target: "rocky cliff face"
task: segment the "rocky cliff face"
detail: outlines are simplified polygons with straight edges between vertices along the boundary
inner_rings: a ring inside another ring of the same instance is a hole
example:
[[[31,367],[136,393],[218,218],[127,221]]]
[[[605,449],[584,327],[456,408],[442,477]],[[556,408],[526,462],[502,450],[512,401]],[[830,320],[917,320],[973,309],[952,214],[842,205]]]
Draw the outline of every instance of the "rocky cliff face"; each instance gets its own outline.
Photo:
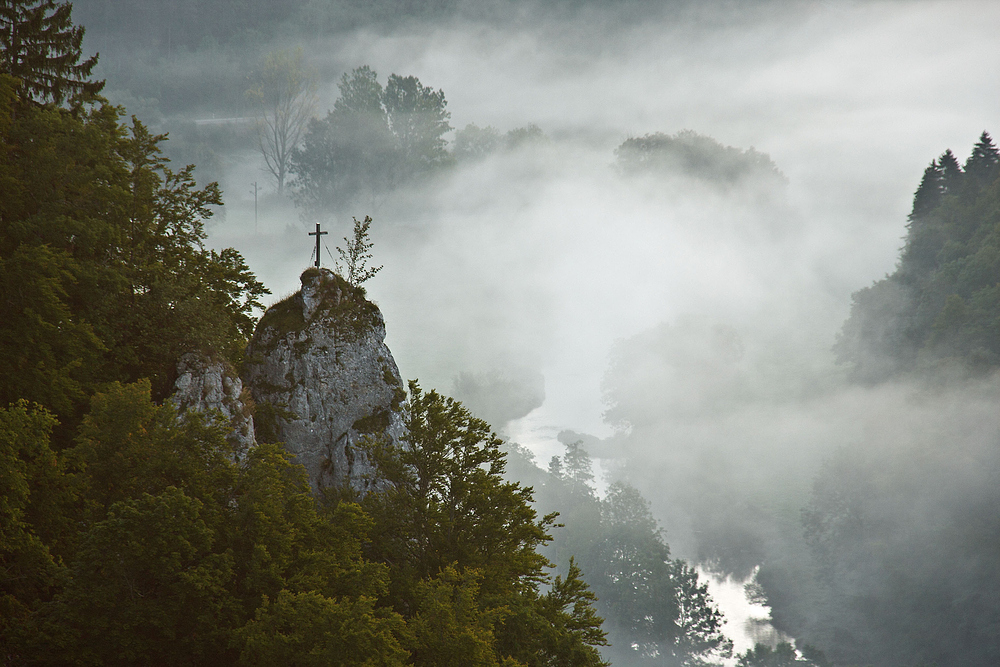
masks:
[[[385,324],[377,307],[365,299],[363,290],[354,287],[328,269],[310,269],[301,274],[302,290],[268,309],[261,320],[248,347],[244,378],[256,405],[257,440],[282,443],[306,469],[314,490],[351,484],[357,491],[364,491],[369,468],[357,445],[363,436],[385,436],[397,442],[403,431],[399,408],[406,395],[396,364],[385,343]]]
[[[249,448],[255,444],[254,422],[250,410],[248,396],[244,394],[242,382],[230,364],[196,353],[189,353],[181,357],[177,367],[178,375],[171,398],[179,413],[189,410],[196,410],[210,415],[217,411],[233,428],[229,438],[238,457],[244,456]]]

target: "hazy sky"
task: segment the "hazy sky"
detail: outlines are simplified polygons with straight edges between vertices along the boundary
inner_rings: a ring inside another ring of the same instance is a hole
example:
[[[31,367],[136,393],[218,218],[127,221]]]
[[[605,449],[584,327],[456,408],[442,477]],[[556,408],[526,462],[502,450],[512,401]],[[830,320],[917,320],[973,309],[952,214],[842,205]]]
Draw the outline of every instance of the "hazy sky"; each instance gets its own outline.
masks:
[[[308,46],[309,56],[326,71],[342,71],[368,63],[384,77],[393,72],[418,76],[424,84],[445,90],[456,129],[473,122],[502,130],[535,122],[554,140],[552,148],[530,156],[505,156],[462,170],[432,191],[398,196],[356,214],[373,214],[377,259],[387,266],[368,289],[387,317],[389,341],[404,374],[446,389],[457,371],[517,362],[544,370],[549,398],[542,414],[554,426],[601,430],[599,383],[613,342],[684,314],[704,315],[735,325],[746,336],[810,351],[821,364],[849,307],[850,293],[893,270],[912,194],[927,163],[950,146],[963,159],[982,130],[1000,127],[1000,87],[994,84],[1000,60],[994,29],[1000,22],[1000,3],[943,1],[768,3],[752,9],[710,3],[664,18],[622,23],[611,10],[564,13],[557,19],[474,24],[466,21],[387,34],[360,33]],[[767,152],[789,180],[786,205],[768,208],[674,183],[630,184],[613,177],[613,149],[628,136],[691,129],[728,145]],[[229,223],[217,229],[217,242],[237,244],[276,294],[291,292],[310,245],[293,213],[286,222],[297,232],[284,236],[282,222],[267,221],[264,238],[244,238],[246,193],[229,192]],[[327,108],[337,96],[333,80],[323,90]],[[345,234],[348,221],[338,221],[333,239]]]

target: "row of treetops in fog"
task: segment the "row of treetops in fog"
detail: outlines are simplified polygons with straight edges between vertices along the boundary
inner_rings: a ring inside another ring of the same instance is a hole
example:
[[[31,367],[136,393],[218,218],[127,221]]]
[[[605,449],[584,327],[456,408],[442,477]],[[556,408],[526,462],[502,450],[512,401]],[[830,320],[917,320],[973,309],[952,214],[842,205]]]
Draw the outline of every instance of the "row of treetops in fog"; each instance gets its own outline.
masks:
[[[280,193],[290,181],[295,201],[310,218],[372,198],[421,180],[457,163],[473,162],[501,152],[550,142],[542,130],[533,124],[501,134],[495,127],[470,124],[456,132],[451,147],[444,136],[452,130],[444,91],[425,86],[416,77],[391,74],[383,87],[375,71],[365,65],[343,75],[338,85],[339,97],[323,118],[317,118],[317,80],[305,63],[301,51],[279,51],[266,55],[247,94],[257,112],[257,145]],[[724,186],[755,180],[769,187],[783,183],[784,178],[766,154],[724,146],[714,140],[689,130],[670,135],[659,133],[626,139],[615,151],[618,171],[624,175],[665,171],[701,179]]]

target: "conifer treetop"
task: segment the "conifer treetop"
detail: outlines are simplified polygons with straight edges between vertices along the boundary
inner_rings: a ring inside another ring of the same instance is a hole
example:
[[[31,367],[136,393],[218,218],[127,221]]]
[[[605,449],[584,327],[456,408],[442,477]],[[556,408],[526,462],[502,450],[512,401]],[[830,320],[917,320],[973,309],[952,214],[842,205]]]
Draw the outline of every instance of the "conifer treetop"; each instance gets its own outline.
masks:
[[[970,156],[965,163],[965,172],[970,174],[985,186],[1000,176],[1000,153],[988,132],[983,131]]]
[[[90,80],[91,73],[98,60],[97,54],[81,62],[84,28],[73,25],[71,17],[72,3],[54,0],[3,0],[0,4],[0,72],[6,73],[20,80],[19,93],[22,99],[44,104],[50,102],[58,105],[66,101],[87,101],[94,98],[104,87],[104,81]]]

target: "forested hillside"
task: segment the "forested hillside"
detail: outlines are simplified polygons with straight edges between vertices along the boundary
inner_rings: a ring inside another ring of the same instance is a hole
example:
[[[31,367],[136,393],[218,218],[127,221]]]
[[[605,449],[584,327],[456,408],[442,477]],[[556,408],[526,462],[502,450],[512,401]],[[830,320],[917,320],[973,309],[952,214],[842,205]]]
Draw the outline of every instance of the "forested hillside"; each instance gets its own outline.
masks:
[[[855,294],[851,314],[835,346],[841,362],[850,364],[857,379],[873,383],[906,373],[940,370],[949,365],[961,371],[983,374],[1000,366],[1000,179],[1000,153],[989,134],[984,131],[963,166],[949,149],[927,167],[915,196],[896,272]]]
[[[9,4],[0,15],[4,50],[0,70],[0,312],[0,574],[0,660],[5,664],[132,664],[154,662],[201,664],[601,664],[596,647],[605,641],[590,593],[577,567],[552,580],[537,547],[547,541],[551,518],[536,519],[530,490],[502,480],[504,460],[488,427],[452,401],[411,386],[406,453],[379,449],[380,472],[393,492],[362,499],[313,497],[302,470],[279,445],[263,443],[238,454],[227,438],[228,423],[196,412],[179,413],[169,400],[180,356],[193,351],[237,367],[255,323],[252,312],[266,291],[235,250],[206,250],[203,223],[222,202],[217,185],[195,186],[192,165],[175,171],[159,150],[166,137],[151,135],[137,118],[124,125],[119,111],[98,96],[102,83],[88,78],[95,61],[81,59],[80,30],[70,23],[69,5],[45,1]]]
[[[773,555],[757,574],[772,606],[775,627],[821,647],[840,664],[991,664],[1000,659],[1000,564],[998,560],[1000,444],[997,437],[995,371],[1000,363],[1000,156],[990,136],[984,131],[963,166],[949,149],[928,166],[915,193],[906,236],[895,273],[855,294],[851,312],[835,348],[860,383],[896,382],[913,390],[903,411],[888,402],[877,429],[833,452],[815,475],[810,498],[800,517],[807,550]]]
[[[71,25],[68,4],[15,3],[4,11],[5,41],[0,71],[2,170],[0,296],[5,314],[0,365],[0,399],[4,404],[23,399],[44,405],[58,416],[64,429],[73,429],[92,394],[107,382],[149,379],[155,399],[162,400],[173,386],[176,362],[183,352],[199,351],[237,363],[254,324],[251,313],[266,292],[236,250],[206,250],[204,222],[222,202],[217,184],[195,185],[193,164],[176,170],[161,154],[165,135],[152,135],[138,118],[123,123],[121,111],[95,96],[104,83],[88,80],[94,59],[80,63],[82,30]]]

